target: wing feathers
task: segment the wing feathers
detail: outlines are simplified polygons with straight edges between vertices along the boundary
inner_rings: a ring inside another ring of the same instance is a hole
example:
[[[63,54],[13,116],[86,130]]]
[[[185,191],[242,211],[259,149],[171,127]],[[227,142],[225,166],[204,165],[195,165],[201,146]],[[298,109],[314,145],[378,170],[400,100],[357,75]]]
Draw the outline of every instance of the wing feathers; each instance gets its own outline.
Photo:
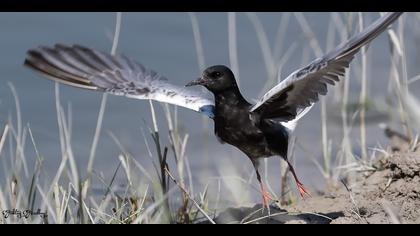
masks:
[[[341,79],[345,74],[350,63],[360,48],[369,43],[381,33],[403,13],[396,13],[389,13],[375,22],[364,30],[322,57],[315,60],[305,67],[294,72],[284,80],[265,94],[250,110],[252,113],[256,113],[263,119],[271,119],[275,118],[281,121],[285,122],[300,116],[296,116],[308,107],[310,107],[319,100],[319,95],[327,95],[327,84],[333,85]]]
[[[113,56],[109,54],[93,50],[80,45],[68,46],[61,44],[57,44],[52,48],[44,47],[28,50],[24,65],[40,73],[49,79],[65,84],[80,88],[95,90],[138,99],[151,99],[176,105],[185,107],[212,117],[214,102],[204,94],[191,89],[177,86],[168,83],[166,79],[154,71],[146,68],[142,65],[131,59],[122,55]]]

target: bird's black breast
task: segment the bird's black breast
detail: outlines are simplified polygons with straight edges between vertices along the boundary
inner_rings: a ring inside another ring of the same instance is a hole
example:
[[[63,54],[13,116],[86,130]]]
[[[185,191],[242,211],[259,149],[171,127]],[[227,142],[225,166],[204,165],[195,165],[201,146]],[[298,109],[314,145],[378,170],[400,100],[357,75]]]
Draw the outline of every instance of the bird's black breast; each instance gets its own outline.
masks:
[[[232,117],[220,116],[216,115],[215,120],[215,134],[222,143],[226,142],[238,148],[239,149],[252,159],[263,158],[278,155],[284,158],[287,158],[288,146],[288,132],[281,124],[269,121],[263,121],[258,125],[254,124],[247,114],[242,114],[244,116],[239,116],[234,119]],[[232,114],[241,114],[240,111],[232,111]]]
[[[245,100],[240,93],[237,87],[233,89],[215,93],[215,105],[214,128],[215,134],[222,143],[227,143],[236,147],[246,154],[250,159],[255,159],[277,155],[287,158],[288,136],[288,131],[280,123],[269,120],[261,120],[257,118],[250,113],[250,109],[252,105]]]
[[[216,110],[215,123],[215,134],[224,142],[226,142],[235,146],[246,145],[246,144],[262,142],[264,138],[263,132],[256,126],[252,122],[249,117],[248,109],[243,109],[239,107],[226,107],[222,110],[223,109]]]
[[[254,159],[276,155],[280,155],[287,154],[287,135],[284,135],[281,128],[274,123],[264,121],[256,123],[252,120],[249,112],[250,104],[241,102],[237,102],[233,99],[227,99],[223,97],[216,99],[215,116],[214,120],[215,124],[215,134],[221,142],[230,144],[236,147],[246,154],[252,159]]]

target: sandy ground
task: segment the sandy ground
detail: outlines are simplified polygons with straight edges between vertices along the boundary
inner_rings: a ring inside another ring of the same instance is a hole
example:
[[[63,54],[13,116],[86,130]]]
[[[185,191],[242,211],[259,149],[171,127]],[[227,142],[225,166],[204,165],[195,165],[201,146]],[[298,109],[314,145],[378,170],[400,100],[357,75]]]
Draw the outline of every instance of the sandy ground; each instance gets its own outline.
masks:
[[[390,142],[389,151],[391,155],[380,154],[373,163],[374,170],[356,174],[357,181],[351,186],[338,185],[339,187],[329,189],[320,195],[310,197],[291,206],[272,206],[270,210],[270,217],[267,216],[267,211],[261,212],[261,205],[256,205],[252,207],[232,208],[226,210],[218,215],[215,220],[218,223],[298,223],[329,224],[358,223],[365,224],[384,223],[420,223],[420,150],[409,151],[408,144],[395,137]]]

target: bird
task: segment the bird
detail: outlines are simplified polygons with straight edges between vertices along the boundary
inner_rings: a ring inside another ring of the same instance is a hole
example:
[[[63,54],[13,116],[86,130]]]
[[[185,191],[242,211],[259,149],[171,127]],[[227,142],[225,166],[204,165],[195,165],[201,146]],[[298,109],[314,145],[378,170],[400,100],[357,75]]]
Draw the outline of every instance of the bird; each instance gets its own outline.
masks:
[[[326,95],[328,91],[328,86],[333,86],[343,78],[351,62],[363,46],[367,45],[389,27],[394,21],[398,19],[402,12],[390,12],[381,17],[363,30],[324,55],[314,60],[307,65],[296,70],[267,92],[254,104],[247,101],[241,93],[233,72],[227,65],[216,65],[206,68],[199,78],[183,86],[179,86],[172,83],[165,77],[135,60],[120,53],[113,55],[76,44],[72,45],[56,44],[52,47],[42,46],[28,50],[24,65],[51,80],[75,87],[95,91],[137,99],[148,99],[180,106],[203,114],[214,121],[214,133],[219,141],[234,146],[244,153],[252,163],[259,183],[263,206],[268,208],[271,196],[265,189],[259,170],[259,164],[263,158],[267,158],[275,156],[280,157],[287,162],[290,171],[294,178],[300,197],[311,196],[299,179],[293,166],[288,159],[289,142],[299,120],[310,111],[321,95]],[[202,86],[212,93],[212,97],[200,90],[192,88],[192,86]]]

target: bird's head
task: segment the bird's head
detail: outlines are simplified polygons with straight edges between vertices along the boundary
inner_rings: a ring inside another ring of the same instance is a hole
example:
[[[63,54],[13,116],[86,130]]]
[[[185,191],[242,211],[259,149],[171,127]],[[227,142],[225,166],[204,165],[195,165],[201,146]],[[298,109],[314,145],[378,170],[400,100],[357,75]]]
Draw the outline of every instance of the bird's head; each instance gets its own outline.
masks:
[[[210,92],[217,93],[229,89],[237,87],[236,81],[233,73],[227,66],[221,65],[217,65],[206,68],[203,72],[201,77],[187,84],[186,86],[190,86],[201,85],[207,88]]]

